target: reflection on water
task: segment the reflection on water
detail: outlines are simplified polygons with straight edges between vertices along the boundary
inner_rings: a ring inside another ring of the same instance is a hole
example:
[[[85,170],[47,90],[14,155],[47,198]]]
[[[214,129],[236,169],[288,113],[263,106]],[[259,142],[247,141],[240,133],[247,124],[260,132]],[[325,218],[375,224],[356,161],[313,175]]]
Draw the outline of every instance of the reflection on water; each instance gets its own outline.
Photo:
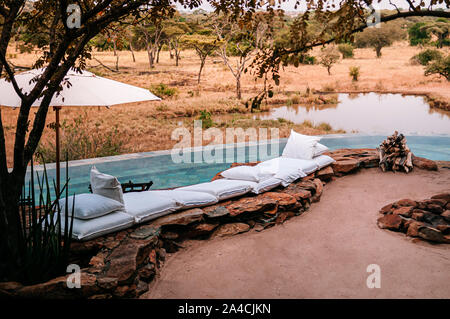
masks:
[[[262,120],[282,118],[299,124],[307,120],[315,124],[323,122],[329,123],[333,129],[342,129],[348,132],[372,133],[391,134],[395,129],[404,134],[419,134],[423,135],[436,134],[450,134],[450,112],[431,108],[422,96],[403,96],[399,94],[385,94],[369,93],[365,94],[339,94],[339,101],[338,105],[294,106],[286,106],[274,108],[268,113],[255,115]]]

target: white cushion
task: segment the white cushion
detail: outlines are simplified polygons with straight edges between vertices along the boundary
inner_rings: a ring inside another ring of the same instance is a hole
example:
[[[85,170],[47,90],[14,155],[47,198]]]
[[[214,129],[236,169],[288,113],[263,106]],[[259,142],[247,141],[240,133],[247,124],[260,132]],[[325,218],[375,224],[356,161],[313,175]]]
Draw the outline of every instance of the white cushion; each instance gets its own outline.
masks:
[[[152,192],[162,196],[165,196],[175,201],[180,207],[185,208],[189,208],[200,207],[214,204],[218,202],[218,198],[211,194],[207,193],[188,191],[184,191],[175,189],[173,190],[156,190]]]
[[[318,163],[316,161],[312,160],[307,160],[297,159],[298,167],[307,175],[308,175],[314,172],[319,169]]]
[[[308,161],[299,159],[279,157],[258,164],[258,166],[262,172],[269,173],[274,173],[274,178],[281,180],[281,184],[285,187],[296,180],[303,177],[308,176],[303,170],[304,167],[308,172],[312,168],[317,169],[318,167],[316,163],[312,161]]]
[[[269,178],[273,176],[273,174],[267,173],[261,171],[258,166],[252,166],[242,165],[244,166],[239,166],[231,168],[221,173],[222,176],[228,179],[237,180],[241,180],[257,182]]]
[[[314,149],[314,153],[313,157],[316,157],[321,155],[329,150],[330,149],[326,146],[320,143],[317,143]]]
[[[176,202],[172,199],[166,196],[159,195],[153,191],[145,191],[143,192],[135,192],[125,193],[124,197],[126,213],[134,217],[136,222],[139,223],[151,220],[168,214],[179,209],[179,207]]]
[[[281,184],[281,180],[277,178],[273,177],[272,178],[266,179],[260,182],[253,188],[252,192],[256,194],[260,194],[270,190],[280,185]]]
[[[315,147],[317,143],[321,138],[321,137],[303,135],[295,132],[294,130],[291,130],[291,134],[283,151],[282,157],[304,159],[312,159],[315,151]]]
[[[124,203],[123,194],[122,188],[120,183],[116,177],[106,174],[104,174],[98,171],[95,166],[93,166],[90,173],[90,180],[93,193],[107,197],[113,199],[122,203]]]
[[[286,187],[293,182],[303,177],[308,176],[304,173],[303,173],[300,169],[292,167],[284,167],[283,169],[282,167],[278,173],[274,175],[274,178],[278,179],[281,181],[281,185],[285,187]]]
[[[203,192],[211,194],[215,196],[220,200],[222,200],[242,195],[250,191],[255,187],[256,183],[254,182],[238,180],[223,179],[219,179],[212,182],[203,183],[184,187],[178,188],[178,190],[189,191]]]
[[[115,211],[122,210],[124,209],[124,205],[117,201],[100,195],[94,194],[80,194],[75,196],[75,205],[73,210],[74,197],[74,196],[69,196],[71,197],[60,199],[59,204],[62,214],[65,214],[65,204],[67,199],[68,207],[68,212],[70,217],[73,211],[74,217],[80,219],[90,219],[106,215]]]
[[[85,220],[74,218],[73,223],[72,233],[72,237],[79,240],[87,240],[91,239],[127,228],[134,224],[134,218],[131,216],[121,211],[120,211],[89,220]],[[61,219],[61,227],[63,234],[64,232],[65,218],[62,214]],[[69,222],[68,226],[70,229],[70,223],[71,219],[69,217]]]
[[[320,169],[329,165],[335,162],[335,160],[329,156],[325,155],[321,155],[319,156],[314,158],[313,161],[315,161],[319,167],[319,169]]]

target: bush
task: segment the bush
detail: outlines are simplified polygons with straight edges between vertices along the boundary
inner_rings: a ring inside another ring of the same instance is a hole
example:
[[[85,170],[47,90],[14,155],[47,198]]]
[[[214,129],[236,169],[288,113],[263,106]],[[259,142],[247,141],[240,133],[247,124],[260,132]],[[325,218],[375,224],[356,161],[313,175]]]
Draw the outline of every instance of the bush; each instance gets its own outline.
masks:
[[[165,84],[161,83],[157,84],[155,84],[150,87],[150,90],[151,92],[159,97],[171,97],[176,96],[178,92],[176,88],[171,88]]]
[[[341,43],[343,44],[339,44],[338,47],[339,52],[342,54],[343,59],[350,58],[351,58],[355,55],[354,54],[353,52],[354,48],[351,44],[345,43]]]
[[[355,66],[351,66],[349,69],[349,74],[352,78],[352,81],[358,81],[358,78],[360,74],[360,67]]]
[[[430,39],[430,37],[426,30],[422,29],[425,25],[425,23],[421,22],[413,24],[408,30],[409,40],[411,46],[423,45],[427,43]]]
[[[202,128],[205,129],[212,127],[214,124],[211,113],[205,110],[201,110],[200,113],[200,115],[198,119],[202,121]]]
[[[429,62],[440,59],[443,57],[441,52],[436,49],[428,49],[421,51],[419,54],[415,55],[412,59],[420,64],[425,66],[429,64]]]
[[[89,158],[101,157],[118,155],[126,151],[123,147],[124,141],[116,126],[105,132],[101,132],[97,124],[95,129],[89,128],[87,114],[83,114],[76,118],[69,125],[65,120],[61,125],[61,154],[67,154],[69,160],[75,160]],[[56,162],[56,147],[54,142],[46,143],[41,142],[36,152],[41,155],[43,162]],[[54,128],[54,123],[51,127]]]
[[[425,76],[428,76],[433,74],[437,74],[444,77],[449,81],[450,81],[450,55],[448,55],[444,58],[438,59],[426,67],[425,72]]]

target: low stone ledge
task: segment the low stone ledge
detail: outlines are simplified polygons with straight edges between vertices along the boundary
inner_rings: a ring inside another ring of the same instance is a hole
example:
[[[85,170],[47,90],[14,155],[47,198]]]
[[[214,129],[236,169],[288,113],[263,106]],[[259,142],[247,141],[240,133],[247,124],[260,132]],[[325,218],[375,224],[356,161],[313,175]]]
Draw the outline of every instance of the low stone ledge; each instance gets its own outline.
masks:
[[[13,282],[0,282],[0,297],[23,298],[90,298],[95,299],[118,298],[135,298],[148,291],[149,284],[158,274],[165,261],[166,252],[174,253],[181,248],[184,240],[231,236],[250,231],[260,231],[286,221],[307,211],[311,204],[319,201],[323,192],[324,183],[330,182],[340,176],[357,172],[362,168],[374,167],[378,165],[377,152],[373,149],[342,149],[326,153],[337,162],[285,187],[279,187],[259,195],[248,194],[242,197],[232,199],[207,207],[190,209],[161,217],[151,222],[86,242],[75,242],[72,246],[72,262],[81,265],[81,288],[68,289],[67,282],[69,275],[56,278],[44,283],[28,286]],[[411,235],[438,242],[448,242],[450,234],[449,229],[450,212],[449,194],[439,194],[426,201],[401,200],[383,207],[384,216],[379,222],[380,227],[395,230],[403,231]],[[435,167],[425,159],[426,165],[416,166],[428,169]],[[234,163],[232,167],[243,165],[256,165],[256,163]],[[213,179],[222,178],[219,172]]]
[[[448,208],[450,201],[450,193],[442,193],[433,196],[429,199],[422,200],[418,201],[410,199],[402,199],[384,206],[379,211],[382,216],[378,218],[377,223],[380,228],[404,233],[408,236],[417,238],[436,243],[445,243],[450,244],[450,211]]]

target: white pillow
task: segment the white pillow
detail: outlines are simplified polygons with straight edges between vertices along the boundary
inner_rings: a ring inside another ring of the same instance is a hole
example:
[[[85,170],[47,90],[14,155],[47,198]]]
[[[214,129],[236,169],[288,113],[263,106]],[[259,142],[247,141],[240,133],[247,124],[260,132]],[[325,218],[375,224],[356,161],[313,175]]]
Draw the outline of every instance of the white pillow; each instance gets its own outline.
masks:
[[[90,180],[93,193],[107,197],[122,203],[124,203],[122,187],[116,177],[109,175],[101,173],[97,170],[95,166],[93,166],[90,173]]]
[[[312,159],[315,151],[315,147],[317,143],[321,138],[321,137],[303,135],[295,132],[294,130],[291,130],[291,134],[285,147],[282,154],[282,157],[302,159]]]
[[[98,217],[103,216],[112,212],[124,209],[124,205],[117,201],[100,195],[94,194],[80,194],[75,196],[75,206],[73,212],[75,218],[82,219],[92,219]],[[62,214],[65,214],[65,204],[67,199],[68,207],[68,213],[70,217],[72,214],[73,204],[74,200],[72,195],[70,197],[59,200],[59,204]]]
[[[121,211],[118,211],[113,213],[89,220],[85,220],[74,218],[73,222],[72,231],[72,237],[79,240],[87,240],[91,239],[127,228],[134,224],[134,218],[131,216]],[[61,215],[61,229],[64,234],[65,218]],[[68,227],[70,228],[71,219],[69,217],[69,223]]]
[[[256,194],[260,194],[270,190],[280,185],[281,184],[281,180],[277,178],[272,177],[272,178],[267,179],[260,182],[253,188],[252,192]]]
[[[252,190],[256,186],[256,182],[237,180],[224,179],[220,179],[212,182],[203,183],[184,187],[179,188],[176,190],[191,191],[202,192],[211,194],[215,196],[220,200],[224,200],[230,198],[242,195]]]
[[[250,166],[242,165],[244,166],[239,166],[231,168],[221,173],[222,176],[228,179],[237,180],[242,180],[256,182],[272,177],[274,174],[269,173],[261,171],[258,166]]]
[[[317,143],[314,150],[314,154],[313,157],[316,157],[321,155],[329,150],[330,149],[326,146],[320,143]]]
[[[218,202],[218,198],[211,194],[207,193],[188,191],[184,191],[175,189],[173,190],[156,190],[152,192],[162,196],[165,196],[174,200],[177,204],[183,208],[191,208],[212,205]]]
[[[298,165],[297,167],[301,169],[306,175],[308,175],[319,169],[318,163],[312,159],[313,160],[296,159]]]
[[[286,187],[293,182],[299,179],[300,178],[307,176],[302,170],[294,167],[282,167],[277,174],[275,174],[274,178],[281,180],[281,185],[285,187]]]
[[[153,191],[145,191],[143,192],[135,192],[125,193],[124,197],[126,213],[134,217],[137,224],[147,221],[166,215],[179,209],[180,208],[174,200],[166,196],[159,195]]]
[[[325,155],[321,155],[319,156],[314,158],[313,161],[315,161],[319,167],[319,169],[323,169],[322,168],[327,166],[335,162],[335,160],[329,156]]]

